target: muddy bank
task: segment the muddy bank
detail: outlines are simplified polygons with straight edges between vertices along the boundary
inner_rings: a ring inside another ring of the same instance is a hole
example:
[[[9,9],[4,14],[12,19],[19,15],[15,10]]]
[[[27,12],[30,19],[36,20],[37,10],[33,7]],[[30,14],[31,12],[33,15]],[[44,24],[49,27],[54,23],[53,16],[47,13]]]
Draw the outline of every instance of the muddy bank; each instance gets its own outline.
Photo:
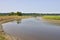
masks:
[[[56,23],[60,24],[60,20],[54,20],[48,19],[44,19],[42,20],[48,22],[53,23],[55,23],[58,24]]]
[[[0,16],[0,24],[5,23],[10,21],[19,20],[17,19],[29,18],[33,16]]]

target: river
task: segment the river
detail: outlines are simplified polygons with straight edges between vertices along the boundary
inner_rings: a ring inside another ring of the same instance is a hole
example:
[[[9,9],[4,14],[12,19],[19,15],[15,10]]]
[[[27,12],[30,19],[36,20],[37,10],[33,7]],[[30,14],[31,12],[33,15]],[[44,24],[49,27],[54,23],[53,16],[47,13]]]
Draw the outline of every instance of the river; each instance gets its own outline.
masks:
[[[2,24],[4,32],[8,33],[9,34],[18,38],[19,39],[20,37],[20,40],[60,40],[60,25],[52,24],[54,23],[49,23],[45,21],[44,21],[39,17],[35,17],[37,18],[34,17],[32,18],[28,18],[19,20],[6,23]]]

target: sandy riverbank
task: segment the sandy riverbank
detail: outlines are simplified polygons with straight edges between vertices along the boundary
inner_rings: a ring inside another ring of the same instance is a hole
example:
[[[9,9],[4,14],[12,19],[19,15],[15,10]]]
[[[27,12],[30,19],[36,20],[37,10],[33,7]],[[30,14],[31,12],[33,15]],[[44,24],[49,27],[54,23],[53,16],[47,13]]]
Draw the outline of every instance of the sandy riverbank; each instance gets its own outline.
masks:
[[[60,20],[56,20],[48,19],[44,19],[42,20],[48,22],[52,23],[56,23],[57,25],[57,23],[60,24]]]
[[[20,19],[29,18],[33,16],[0,16],[0,24],[6,23],[7,22],[16,20]],[[3,38],[0,37],[1,39],[5,38],[4,40],[17,40],[17,38],[13,36],[7,34],[1,31],[0,32],[0,36],[3,36],[1,37]],[[20,39],[19,38],[19,40],[20,40]]]
[[[0,16],[0,24],[10,21],[15,20],[27,18],[33,17],[31,16]]]

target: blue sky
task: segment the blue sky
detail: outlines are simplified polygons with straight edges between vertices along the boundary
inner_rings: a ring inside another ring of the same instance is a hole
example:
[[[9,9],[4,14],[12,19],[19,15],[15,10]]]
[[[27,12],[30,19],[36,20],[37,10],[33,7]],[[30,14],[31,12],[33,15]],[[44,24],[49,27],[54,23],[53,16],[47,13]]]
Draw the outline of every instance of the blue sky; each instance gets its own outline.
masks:
[[[33,13],[34,12],[38,13],[43,12],[58,12],[59,14],[60,10],[60,0],[0,0],[0,12],[17,12],[15,11],[28,12]]]

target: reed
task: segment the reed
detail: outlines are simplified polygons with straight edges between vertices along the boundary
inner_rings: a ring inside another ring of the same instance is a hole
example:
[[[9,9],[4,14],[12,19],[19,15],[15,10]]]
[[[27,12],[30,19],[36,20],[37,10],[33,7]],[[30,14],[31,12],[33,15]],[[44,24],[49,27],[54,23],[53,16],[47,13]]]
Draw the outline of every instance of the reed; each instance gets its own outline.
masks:
[[[0,35],[0,40],[6,40],[4,36]]]

